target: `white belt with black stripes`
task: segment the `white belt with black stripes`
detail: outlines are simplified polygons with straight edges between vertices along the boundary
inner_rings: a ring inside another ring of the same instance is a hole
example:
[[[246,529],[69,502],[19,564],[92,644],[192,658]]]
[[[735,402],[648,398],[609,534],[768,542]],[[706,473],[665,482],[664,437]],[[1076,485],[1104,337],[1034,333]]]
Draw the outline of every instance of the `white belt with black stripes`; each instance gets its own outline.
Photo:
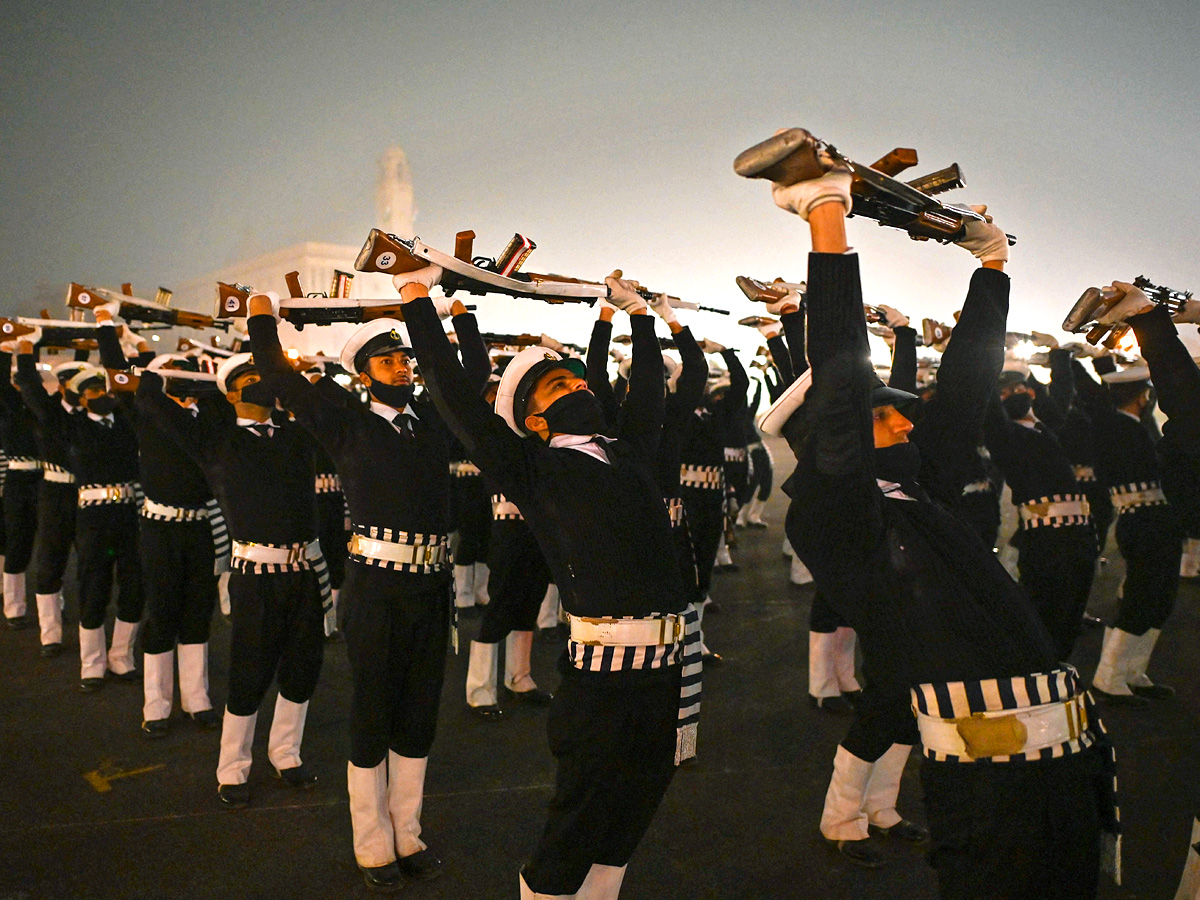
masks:
[[[679,496],[665,499],[665,504],[668,512],[672,528],[677,528],[683,523],[685,515],[683,501]]]
[[[34,471],[42,469],[43,463],[37,459],[22,457],[9,457],[7,463],[7,467],[9,471]]]
[[[927,753],[952,756],[968,760],[1021,753],[1028,754],[1078,740],[1089,727],[1084,695],[1079,694],[1067,700],[1011,710],[997,710],[978,713],[959,719],[943,719],[916,711],[922,745]]]
[[[1110,495],[1114,509],[1120,514],[1140,507],[1162,505],[1168,502],[1159,481],[1138,482],[1110,487]]]
[[[75,475],[66,469],[53,463],[42,462],[43,478],[45,481],[64,484],[75,484],[77,480]]]
[[[1054,495],[1021,504],[1018,508],[1021,527],[1027,529],[1043,527],[1058,527],[1087,524],[1090,520],[1090,505],[1085,496],[1074,494],[1068,495]]]
[[[491,499],[493,520],[498,521],[523,520],[523,516],[518,507],[501,494],[494,494]]]
[[[581,645],[623,647],[674,645],[683,639],[685,623],[683,614],[668,614],[662,617],[638,618],[580,617],[568,614],[571,640]]]
[[[746,448],[725,447],[724,450],[724,457],[726,462],[745,462],[747,458],[747,452]]]
[[[141,514],[144,518],[159,521],[169,521],[188,522],[209,518],[209,511],[207,507],[179,507],[156,502],[147,497],[143,499]]]
[[[115,504],[127,504],[136,502],[135,487],[133,482],[104,485],[84,485],[79,489],[78,502],[80,507]]]
[[[319,494],[324,493],[336,493],[342,491],[342,486],[340,478],[337,474],[318,474],[315,478],[315,492]]]
[[[1092,482],[1096,481],[1096,477],[1094,467],[1085,465],[1075,465],[1073,469],[1076,480],[1080,482]]]
[[[476,465],[469,461],[458,461],[449,463],[449,473],[455,477],[473,477],[481,475],[481,471]]]
[[[680,481],[682,486],[693,488],[719,490],[723,489],[723,469],[718,466],[697,466],[682,464],[680,472]]]
[[[274,546],[233,540],[231,555],[233,560],[242,560],[256,564],[282,566],[293,566],[321,558],[321,549],[318,540],[286,546]]]
[[[437,567],[446,564],[449,560],[449,548],[445,542],[445,538],[428,537],[420,535],[415,536],[431,543],[402,543],[370,538],[354,532],[351,537],[348,548],[350,554],[371,560],[402,565]]]

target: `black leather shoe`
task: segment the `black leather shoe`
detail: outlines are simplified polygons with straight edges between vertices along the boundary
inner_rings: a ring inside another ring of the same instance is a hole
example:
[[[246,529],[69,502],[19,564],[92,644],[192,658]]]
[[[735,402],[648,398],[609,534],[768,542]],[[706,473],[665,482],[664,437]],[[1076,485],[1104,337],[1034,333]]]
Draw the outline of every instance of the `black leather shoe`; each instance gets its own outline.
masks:
[[[119,681],[130,683],[143,681],[142,674],[138,669],[134,669],[123,673],[118,673],[111,670],[107,672],[107,676]]]
[[[1121,694],[1111,694],[1092,686],[1090,692],[1096,700],[1108,706],[1122,706],[1132,708],[1146,708],[1150,706],[1150,702],[1148,698],[1132,694],[1127,695]]]
[[[442,873],[442,861],[429,849],[427,848],[414,854],[397,859],[397,864],[401,873],[411,879],[422,881],[427,881],[437,877]]]
[[[503,710],[497,705],[485,705],[481,706],[468,706],[471,713],[476,716],[486,720],[497,720],[503,717]]]
[[[105,678],[82,678],[79,686],[80,692],[89,693],[93,693],[101,690],[104,686],[105,682]]]
[[[359,866],[366,887],[373,892],[384,893],[399,891],[405,883],[401,875],[399,867],[395,861],[382,866],[376,867],[369,867]]]
[[[1084,626],[1093,628],[1098,627],[1102,627],[1104,624],[1103,620],[1087,613],[1084,613],[1082,620]]]
[[[704,667],[719,667],[724,664],[724,660],[721,654],[712,651],[702,652],[702,663]]]
[[[1130,689],[1136,696],[1144,698],[1148,700],[1162,700],[1171,699],[1176,694],[1172,687],[1161,684],[1153,684],[1148,686],[1129,685]]]
[[[553,696],[550,692],[537,688],[520,692],[509,689],[505,687],[502,692],[506,698],[514,701],[531,705],[542,706],[546,706],[551,703]]]
[[[810,704],[824,712],[836,715],[845,715],[854,713],[854,706],[847,698],[841,695],[819,698],[808,695]]]
[[[278,769],[274,770],[276,777],[289,787],[300,789],[311,789],[317,781],[317,777],[301,763],[301,765],[284,769]]]
[[[250,806],[250,789],[247,783],[228,785],[218,785],[218,795],[221,803],[230,809],[242,809]]]
[[[325,637],[326,643],[339,643],[344,642],[344,636],[341,630],[335,629],[333,632]]]
[[[214,730],[221,727],[222,723],[222,715],[214,709],[211,708],[194,713],[189,713],[190,718],[203,730]]]
[[[853,864],[864,868],[873,869],[880,868],[888,862],[887,856],[871,838],[860,840],[827,840],[828,844],[845,859]]]
[[[25,614],[18,616],[10,617],[6,620],[9,628],[15,630],[21,630],[29,627],[30,623],[28,618]]]
[[[63,649],[62,643],[50,643],[41,645],[40,656],[44,658],[51,658],[59,656]]]
[[[856,709],[862,693],[861,689],[856,691],[849,691],[843,692],[842,697]]]
[[[716,601],[710,599],[702,604],[701,608],[705,614],[713,613],[718,614],[722,612],[722,606]]]
[[[458,618],[463,620],[480,618],[483,614],[484,608],[478,605],[473,605],[466,607],[456,607],[456,613]]]
[[[142,730],[149,739],[154,739],[164,737],[169,733],[169,720],[165,719],[155,720],[143,721],[142,726]]]
[[[930,832],[925,828],[907,819],[903,819],[891,827],[885,828],[873,825],[868,826],[869,833],[876,836],[887,837],[912,844],[921,844],[927,842],[930,838]]]

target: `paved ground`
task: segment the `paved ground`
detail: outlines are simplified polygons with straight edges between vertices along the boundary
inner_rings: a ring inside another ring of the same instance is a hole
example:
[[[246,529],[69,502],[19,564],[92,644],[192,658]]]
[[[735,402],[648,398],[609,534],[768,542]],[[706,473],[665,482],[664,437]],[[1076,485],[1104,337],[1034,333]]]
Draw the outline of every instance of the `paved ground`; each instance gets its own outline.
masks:
[[[201,732],[177,714],[169,737],[152,743],[140,735],[141,686],[111,682],[97,695],[79,694],[77,646],[72,634],[65,655],[49,662],[38,658],[36,631],[0,631],[0,729],[3,765],[0,799],[0,900],[144,898],[315,898],[368,896],[354,869],[345,786],[345,731],[349,676],[344,645],[329,645],[322,679],[309,714],[303,757],[322,777],[312,793],[290,792],[272,778],[264,750],[273,695],[267,698],[255,748],[252,810],[228,813],[214,794],[218,734]],[[887,868],[868,873],[845,864],[821,843],[816,827],[835,749],[849,722],[811,709],[806,702],[808,589],[789,587],[780,548],[784,498],[777,492],[768,510],[770,530],[745,534],[736,553],[742,571],[718,577],[714,592],[724,610],[708,619],[709,643],[728,657],[725,667],[707,672],[699,760],[679,772],[649,833],[633,859],[624,898],[934,898],[936,882],[920,851],[897,847]],[[447,863],[442,879],[406,888],[411,898],[516,898],[516,871],[538,835],[553,776],[540,712],[519,709],[497,724],[469,718],[462,699],[465,655],[448,665],[440,728],[429,771],[424,835]],[[1200,689],[1194,676],[1200,587],[1185,585],[1151,672],[1178,689],[1176,701],[1146,713],[1108,713],[1120,757],[1126,867],[1125,888],[1103,887],[1104,898],[1171,898],[1177,883],[1195,807]],[[229,630],[219,618],[213,628],[213,700],[223,703]],[[1121,567],[1116,558],[1102,570],[1092,607],[1100,615],[1110,612]],[[913,818],[923,819],[915,756],[902,784],[900,809]],[[1074,662],[1090,678],[1101,635],[1090,630],[1081,641]],[[556,645],[535,645],[535,673],[552,689]],[[464,624],[464,646],[478,625]],[[69,624],[78,623],[69,601]]]

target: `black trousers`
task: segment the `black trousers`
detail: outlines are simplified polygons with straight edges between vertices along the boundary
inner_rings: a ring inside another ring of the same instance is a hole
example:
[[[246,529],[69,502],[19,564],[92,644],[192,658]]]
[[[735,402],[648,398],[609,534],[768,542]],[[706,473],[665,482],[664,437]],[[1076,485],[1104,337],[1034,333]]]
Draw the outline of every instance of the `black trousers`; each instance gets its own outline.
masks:
[[[483,643],[496,643],[505,638],[510,631],[530,631],[535,630],[539,608],[551,580],[551,574],[542,552],[527,525],[521,520],[493,521],[489,543],[488,564],[491,573],[488,588],[490,600],[483,615],[478,640]]]
[[[297,703],[307,702],[314,692],[322,665],[325,642],[321,597],[315,573],[310,570],[263,575],[246,574],[235,570],[230,575],[231,630],[228,711],[234,715],[247,716],[256,712],[273,680],[278,678],[279,692],[285,699]]]
[[[739,504],[748,500],[749,464],[747,460],[737,461],[726,460],[724,464],[724,471],[727,484],[732,487],[734,496]]]
[[[167,522],[140,517],[140,547],[142,558],[146,563],[142,569],[147,612],[147,620],[143,638],[144,653],[157,654],[173,650],[176,644],[200,644],[208,642],[212,615],[217,601],[217,579],[214,573],[214,550],[209,520],[205,519],[188,522]]]
[[[452,479],[452,496],[456,519],[457,540],[454,549],[454,564],[459,565],[470,565],[487,561],[489,554],[489,544],[492,522],[491,500],[481,476],[464,476]]]
[[[841,627],[848,627],[848,623],[835,611],[819,589],[814,594],[810,615],[810,631],[820,633],[832,633]]]
[[[963,495],[960,501],[958,513],[982,540],[987,547],[995,547],[1001,522],[999,495],[991,491],[981,491]]]
[[[77,485],[42,480],[39,491],[37,513],[37,538],[34,561],[35,577],[35,592],[39,594],[52,594],[61,590],[73,543],[75,538],[78,495]]]
[[[14,470],[9,469],[4,485],[3,502],[4,528],[6,541],[4,571],[11,574],[24,573],[31,562],[38,522],[37,509],[41,477],[40,471]]]
[[[1098,553],[1102,554],[1106,545],[1109,531],[1115,516],[1115,511],[1107,488],[1095,479],[1081,483],[1080,486],[1088,500],[1091,512],[1091,517],[1095,527]]]
[[[547,725],[550,748],[557,762],[555,793],[550,803],[547,823],[533,856],[523,869],[525,881],[534,892],[550,894],[575,894],[592,865],[625,866],[653,819],[673,775],[681,668],[677,666],[658,672],[590,673],[572,668],[564,654],[559,665],[563,679],[549,710]]]
[[[685,588],[692,602],[698,607],[704,598],[704,594],[699,590],[699,583],[694,548],[685,509],[683,519],[671,528],[671,535],[673,547]]]
[[[1178,590],[1183,531],[1164,507],[1128,513],[1118,518],[1116,529],[1117,544],[1126,563],[1126,577],[1122,587],[1119,611],[1113,626],[1134,635],[1142,635],[1152,628],[1161,628],[1172,611]]]
[[[714,490],[687,490],[683,496],[696,565],[700,598],[705,597],[710,590],[715,559],[724,528],[723,492]]]
[[[941,900],[1090,900],[1096,896],[1100,855],[1100,781],[1104,776],[1096,747],[1071,756],[1026,763],[940,763],[924,759],[921,774],[932,841],[929,860],[937,872]]]
[[[870,681],[868,668],[864,673],[865,686],[855,706],[855,717],[841,745],[857,757],[868,762],[877,761],[894,743],[912,745],[919,742],[919,731],[911,705],[909,690],[905,687],[895,687]]]
[[[343,627],[353,682],[350,716],[350,763],[368,769],[382,762],[389,750],[410,758],[426,758],[434,739],[445,666],[452,603],[449,578],[421,579],[434,582],[416,589],[405,584],[406,577],[349,560],[341,601],[345,615]]]
[[[340,492],[325,492],[316,494],[318,517],[318,537],[321,549],[327,565],[331,589],[340,589],[344,581],[348,551],[349,533],[345,526],[345,505],[344,494]]]
[[[765,447],[760,446],[750,450],[751,472],[750,496],[754,496],[754,488],[757,492],[757,500],[764,502],[769,499],[773,484],[773,467],[771,455]]]
[[[134,503],[98,505],[77,509],[76,528],[76,545],[78,560],[80,623],[83,628],[92,629],[103,626],[115,578],[117,583],[117,619],[137,624],[142,619],[144,600],[139,551],[138,514]]]
[[[1089,525],[1057,528],[1042,527],[1017,531],[1012,541],[1018,548],[1019,582],[1029,595],[1043,623],[1052,637],[1060,660],[1067,660],[1079,635],[1095,574],[1096,542],[1093,526]]]

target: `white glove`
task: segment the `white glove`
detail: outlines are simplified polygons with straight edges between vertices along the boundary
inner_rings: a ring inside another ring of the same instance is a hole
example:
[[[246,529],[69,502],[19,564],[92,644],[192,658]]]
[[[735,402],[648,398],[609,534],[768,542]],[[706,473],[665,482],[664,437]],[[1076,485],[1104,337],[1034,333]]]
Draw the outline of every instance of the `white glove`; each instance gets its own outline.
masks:
[[[624,353],[618,348],[614,347],[609,350],[610,357],[619,364],[622,361],[626,358]]]
[[[264,298],[270,302],[271,312],[270,314],[275,318],[276,322],[280,322],[280,299],[278,293],[274,291],[255,291],[247,300],[247,309],[249,312],[249,303],[256,297],[260,297]]]
[[[119,331],[119,341],[126,357],[130,357],[135,356],[142,352],[140,345],[146,342],[141,337],[126,325]]]
[[[885,325],[872,324],[868,324],[867,328],[869,332],[883,339],[888,346],[893,346],[895,341],[895,333],[892,328]]]
[[[852,203],[850,192],[851,178],[850,171],[835,169],[818,178],[803,181],[787,186],[772,184],[772,196],[775,203],[780,208],[798,215],[807,221],[813,209],[827,202],[838,202],[842,204],[847,214],[851,211]]]
[[[885,305],[880,305],[876,307],[885,313],[884,325],[891,329],[908,326],[910,321],[908,317],[895,308]]]
[[[21,342],[28,342],[32,345],[36,346],[43,338],[43,331],[39,326],[34,326],[33,332],[29,334],[23,335],[15,339],[12,343],[13,348],[10,352],[15,353],[17,345]]]
[[[1071,342],[1066,344],[1061,345],[1061,349],[1071,352],[1072,356],[1076,358],[1086,357],[1097,358],[1107,354],[1107,350],[1101,346],[1089,344],[1085,342]]]
[[[1050,334],[1032,331],[1031,336],[1035,345],[1051,349],[1055,349],[1059,348],[1059,343],[1057,339]]]
[[[11,340],[0,342],[0,352],[7,353],[11,355],[17,353],[17,341]]]
[[[439,284],[443,273],[442,266],[432,264],[413,271],[393,276],[393,283],[398,291],[408,284],[420,284],[430,289],[435,285]]]
[[[606,277],[604,282],[609,289],[609,299],[612,304],[630,314],[647,309],[647,303],[638,292],[640,285],[636,281],[620,278],[620,270],[616,270],[613,275]]]
[[[798,311],[805,295],[793,287],[782,299],[765,304],[767,312],[773,315],[779,316],[789,312]]]
[[[452,311],[453,301],[450,297],[438,296],[430,298],[437,313],[440,320],[445,320],[452,317]]]
[[[767,322],[763,322],[755,326],[757,330],[764,336],[769,339],[778,336],[782,331],[782,325],[778,320]]]
[[[649,305],[651,310],[661,318],[665,322],[669,324],[678,322],[674,309],[669,302],[668,295],[664,293],[654,294]]]
[[[543,333],[540,337],[539,345],[548,349],[553,350],[564,356],[569,356],[569,350],[558,340],[548,335]]]
[[[713,341],[707,339],[703,339],[697,344],[704,353],[715,354],[725,352],[727,348]]]
[[[1129,283],[1114,281],[1111,286],[1105,286],[1101,291],[1105,293],[1115,292],[1124,295],[1114,305],[1096,319],[1100,324],[1114,324],[1123,321],[1132,316],[1147,312],[1153,309],[1155,305],[1144,292]]]
[[[1173,320],[1178,323],[1183,323],[1200,324],[1200,300],[1192,299],[1188,299],[1179,313],[1174,316]]]
[[[623,358],[618,365],[618,375],[622,378],[628,381],[630,376],[632,362],[631,358]]]
[[[604,298],[599,298],[597,304],[597,310],[598,312],[606,310],[610,310],[615,313],[618,308]]]
[[[1009,248],[1007,238],[1003,230],[995,225],[991,216],[986,215],[987,205],[970,206],[970,208],[984,216],[984,221],[972,220],[967,223],[964,238],[956,243],[969,251],[982,262],[998,261],[1007,262],[1009,258]]]

